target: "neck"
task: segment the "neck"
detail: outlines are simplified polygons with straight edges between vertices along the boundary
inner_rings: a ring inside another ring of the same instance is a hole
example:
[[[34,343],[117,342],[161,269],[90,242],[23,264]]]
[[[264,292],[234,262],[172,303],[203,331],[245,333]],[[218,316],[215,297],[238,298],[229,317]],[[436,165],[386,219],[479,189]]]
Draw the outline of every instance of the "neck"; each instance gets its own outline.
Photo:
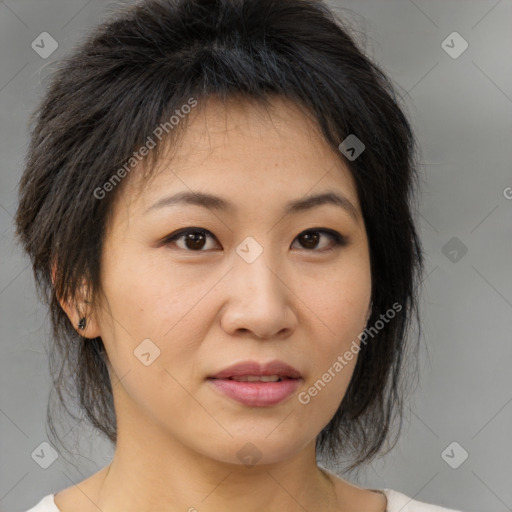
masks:
[[[196,454],[187,453],[185,448],[157,454],[149,452],[142,453],[133,445],[128,449],[118,443],[113,460],[106,470],[106,475],[98,491],[95,503],[102,511],[121,510],[128,512],[147,512],[156,510],[168,512],[194,512],[205,511],[212,512],[234,510],[275,512],[285,510],[292,512],[308,510],[339,511],[338,501],[333,482],[329,474],[317,466],[313,445],[290,459],[279,463],[247,467],[243,465],[227,464]]]

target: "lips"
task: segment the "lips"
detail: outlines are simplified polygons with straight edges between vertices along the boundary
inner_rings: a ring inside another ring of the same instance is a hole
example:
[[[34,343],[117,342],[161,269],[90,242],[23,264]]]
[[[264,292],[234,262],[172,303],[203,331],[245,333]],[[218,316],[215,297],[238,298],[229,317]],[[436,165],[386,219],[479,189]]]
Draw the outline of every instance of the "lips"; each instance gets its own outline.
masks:
[[[302,382],[302,377],[299,371],[282,361],[275,360],[264,365],[254,361],[244,362],[231,366],[208,378],[208,382],[217,391],[225,396],[246,406],[253,407],[265,407],[274,406],[286,400],[295,392]]]
[[[229,367],[210,377],[212,379],[227,379],[246,380],[247,377],[268,377],[277,376],[279,380],[290,379],[299,379],[302,377],[299,371],[293,367],[282,361],[276,360],[266,364],[262,364],[255,361],[249,361],[236,364]]]

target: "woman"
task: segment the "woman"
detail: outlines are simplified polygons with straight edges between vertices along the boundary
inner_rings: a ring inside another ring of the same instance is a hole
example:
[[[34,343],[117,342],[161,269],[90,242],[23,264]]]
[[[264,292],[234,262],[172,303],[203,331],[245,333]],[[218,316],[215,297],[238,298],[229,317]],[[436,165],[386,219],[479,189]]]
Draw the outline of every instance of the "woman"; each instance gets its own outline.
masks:
[[[395,490],[361,488],[319,466],[317,456],[349,461],[348,470],[358,469],[382,453],[393,432],[393,418],[402,412],[407,335],[416,304],[424,257],[410,211],[416,177],[415,138],[387,77],[363,54],[325,4],[311,0],[149,0],[127,9],[99,27],[61,66],[36,114],[17,214],[17,233],[32,261],[36,280],[51,311],[55,355],[70,375],[59,373],[54,386],[60,393],[71,378],[88,420],[116,446],[112,463],[78,484],[46,496],[29,512],[116,511],[343,511],[388,512],[440,511],[448,509],[420,503]]]

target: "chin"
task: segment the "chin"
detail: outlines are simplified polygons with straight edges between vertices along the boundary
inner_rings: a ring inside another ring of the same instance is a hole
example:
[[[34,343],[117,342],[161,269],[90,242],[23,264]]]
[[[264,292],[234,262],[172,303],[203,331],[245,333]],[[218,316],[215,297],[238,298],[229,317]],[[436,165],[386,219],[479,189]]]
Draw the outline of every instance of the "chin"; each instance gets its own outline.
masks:
[[[221,448],[213,453],[209,444],[208,451],[203,453],[213,459],[225,463],[249,468],[255,466],[277,464],[292,458],[303,449],[311,440],[303,440],[298,432],[295,443],[288,432],[285,436],[276,432],[270,433],[273,429],[269,429],[260,435],[251,434],[235,436],[224,443],[216,443],[216,447]]]

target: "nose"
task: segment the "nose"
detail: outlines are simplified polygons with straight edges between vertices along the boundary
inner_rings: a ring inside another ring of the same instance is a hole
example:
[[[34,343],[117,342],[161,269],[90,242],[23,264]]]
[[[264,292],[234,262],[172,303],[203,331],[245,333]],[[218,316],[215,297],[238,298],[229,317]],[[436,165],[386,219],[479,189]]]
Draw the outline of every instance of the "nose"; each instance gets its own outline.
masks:
[[[223,329],[231,335],[249,334],[262,339],[272,339],[288,337],[295,330],[297,323],[297,316],[295,310],[296,298],[287,279],[282,266],[276,265],[272,268],[268,265],[264,252],[254,261],[249,263],[241,259],[235,261],[234,268],[228,273],[226,286],[227,292],[226,302],[221,321]]]

